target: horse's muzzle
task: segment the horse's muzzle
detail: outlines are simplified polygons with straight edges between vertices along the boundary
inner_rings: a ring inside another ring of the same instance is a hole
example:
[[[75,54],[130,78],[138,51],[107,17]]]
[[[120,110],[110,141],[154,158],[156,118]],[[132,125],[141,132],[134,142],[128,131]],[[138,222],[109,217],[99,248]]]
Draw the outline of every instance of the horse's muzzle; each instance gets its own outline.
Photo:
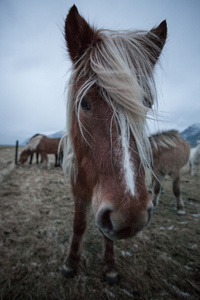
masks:
[[[125,239],[130,238],[134,236],[143,229],[149,226],[150,221],[153,209],[153,205],[151,203],[147,209],[147,210],[141,212],[134,216],[134,215],[130,218],[129,216],[129,220],[123,215],[119,212],[115,212],[111,205],[105,205],[102,207],[100,207],[97,213],[96,218],[96,223],[100,231],[107,237],[112,240]]]

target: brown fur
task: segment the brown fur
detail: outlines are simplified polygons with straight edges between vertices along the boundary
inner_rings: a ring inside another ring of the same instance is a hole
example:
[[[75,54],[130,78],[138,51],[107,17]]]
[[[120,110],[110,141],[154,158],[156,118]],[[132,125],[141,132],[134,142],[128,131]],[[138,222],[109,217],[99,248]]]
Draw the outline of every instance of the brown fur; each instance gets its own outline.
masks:
[[[146,106],[151,106],[152,101],[149,80],[152,81],[152,69],[157,60],[164,45],[166,37],[166,21],[146,34],[139,35],[135,34],[135,47],[141,46],[143,53],[138,59],[145,59],[147,66],[145,73],[149,77],[145,83],[141,83],[141,76],[135,76],[134,66],[130,67],[130,59],[128,67],[131,71],[122,70],[114,63],[118,58],[112,60],[113,65],[108,68],[105,64],[104,58],[94,54],[95,62],[90,55],[95,48],[109,49],[108,45],[104,47],[103,42],[108,40],[104,32],[93,28],[79,15],[77,8],[73,6],[70,10],[65,23],[65,35],[67,46],[73,65],[73,75],[70,81],[68,115],[70,152],[68,150],[77,174],[71,172],[73,193],[75,202],[74,228],[72,242],[62,273],[67,277],[71,277],[76,273],[80,254],[80,246],[86,226],[86,219],[88,207],[92,204],[96,224],[104,235],[105,242],[104,261],[104,269],[106,280],[112,284],[117,282],[118,276],[114,262],[113,240],[132,237],[149,223],[152,205],[145,186],[145,167],[144,161],[149,160],[144,157],[146,143],[144,129]],[[104,88],[104,76],[99,77],[91,67],[92,63],[103,71],[105,75],[112,73],[116,81],[125,76],[130,80],[130,93],[133,93],[132,81],[139,98],[134,100],[123,92],[123,87],[117,87],[109,86],[109,91]],[[121,54],[121,49],[115,46],[119,42],[114,40],[120,34],[121,42],[125,44],[123,49],[128,52],[130,32],[117,34],[116,31],[113,35],[113,55]],[[141,93],[143,86],[147,87],[143,94],[150,96],[148,100],[140,102],[145,96]],[[81,109],[82,98],[88,105],[89,109]],[[138,74],[142,74],[143,70],[138,62]],[[129,164],[133,165],[133,173],[130,172]],[[124,141],[122,134],[127,134]],[[133,78],[129,75],[133,71]],[[146,64],[142,61],[141,66]],[[91,78],[95,78],[95,82]]]
[[[168,175],[171,177],[172,181],[173,191],[177,201],[177,214],[184,214],[184,207],[183,202],[181,198],[180,191],[180,171],[183,166],[188,162],[190,151],[190,145],[179,135],[177,131],[173,130],[168,131],[157,134],[150,137],[150,141],[152,146],[153,154],[153,159],[154,163],[153,168],[153,201],[155,206],[158,205],[162,182],[165,176]]]
[[[48,158],[47,154],[55,154],[57,157],[58,151],[58,147],[60,142],[60,138],[49,138],[45,136],[43,136],[36,148],[34,150],[30,150],[28,145],[27,145],[25,150],[23,151],[22,152],[20,156],[19,163],[24,163],[27,161],[28,157],[34,153],[39,154],[41,154],[42,160],[43,161],[44,161],[47,167],[48,163]],[[32,138],[32,143],[34,142]],[[57,166],[57,161],[56,164]]]

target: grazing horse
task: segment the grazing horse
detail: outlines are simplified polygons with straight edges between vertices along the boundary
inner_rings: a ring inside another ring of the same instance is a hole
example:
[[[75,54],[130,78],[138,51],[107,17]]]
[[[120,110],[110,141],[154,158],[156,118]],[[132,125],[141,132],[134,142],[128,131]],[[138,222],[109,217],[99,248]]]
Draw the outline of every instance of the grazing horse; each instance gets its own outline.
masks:
[[[188,162],[190,151],[190,146],[187,141],[182,138],[176,130],[171,130],[163,132],[150,136],[150,143],[152,148],[153,158],[153,173],[152,177],[153,195],[152,200],[155,207],[158,205],[163,180],[166,175],[170,176],[172,180],[173,191],[176,198],[177,204],[177,215],[184,215],[185,213],[183,201],[182,202],[180,191],[180,171],[183,166]]]
[[[31,139],[29,143],[21,154],[20,158],[19,163],[23,163],[27,160],[30,155],[34,153],[41,154],[41,156],[47,167],[48,165],[48,158],[47,154],[55,154],[55,166],[57,166],[59,165],[58,154],[58,147],[60,142],[60,138],[49,138],[45,136],[40,135]]]
[[[118,280],[118,273],[116,269],[114,260],[113,241],[132,237],[148,225],[152,209],[152,204],[145,185],[145,171],[151,164],[151,150],[146,129],[146,115],[153,103],[155,95],[155,86],[153,76],[153,70],[166,40],[167,32],[166,21],[150,31],[119,31],[103,30],[92,28],[79,13],[75,5],[70,9],[65,22],[65,37],[68,51],[73,64],[69,85],[67,107],[67,135],[65,140],[63,168],[70,176],[75,204],[74,227],[72,240],[69,252],[63,267],[63,275],[70,278],[76,274],[80,255],[80,246],[86,227],[87,209],[92,206],[96,224],[105,239],[104,262],[104,275],[107,282],[114,285]]]
[[[34,153],[36,153],[37,162],[38,164],[38,157],[39,153],[37,151],[37,147],[41,140],[44,136],[45,135],[37,134],[31,138],[26,146],[22,152],[21,151],[19,162],[20,164],[24,164],[27,160],[29,156],[30,157],[30,161],[29,164],[32,164],[32,161]],[[43,156],[41,153],[41,162],[45,160],[44,159],[45,153]]]
[[[191,149],[189,162],[190,168],[191,176],[197,175],[200,176],[200,141],[198,141],[196,147]]]

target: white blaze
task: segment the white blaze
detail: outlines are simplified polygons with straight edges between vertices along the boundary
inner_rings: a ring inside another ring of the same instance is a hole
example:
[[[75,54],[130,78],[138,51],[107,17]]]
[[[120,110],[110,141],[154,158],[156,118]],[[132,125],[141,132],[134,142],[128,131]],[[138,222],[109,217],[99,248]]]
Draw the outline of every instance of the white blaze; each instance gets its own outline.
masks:
[[[135,194],[134,174],[134,170],[129,149],[130,143],[129,135],[125,118],[124,113],[122,113],[120,117],[121,133],[121,139],[123,155],[123,161],[122,165],[124,170],[125,178],[125,183],[128,191],[133,195]]]

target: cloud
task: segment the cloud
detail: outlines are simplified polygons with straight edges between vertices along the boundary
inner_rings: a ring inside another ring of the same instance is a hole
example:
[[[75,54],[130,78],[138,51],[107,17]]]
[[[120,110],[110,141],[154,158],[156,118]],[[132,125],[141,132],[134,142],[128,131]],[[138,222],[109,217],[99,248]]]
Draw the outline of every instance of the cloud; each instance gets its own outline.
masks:
[[[149,29],[160,23],[163,19],[167,19],[169,36],[161,63],[162,71],[157,71],[159,109],[164,120],[158,123],[158,128],[175,128],[181,130],[194,123],[199,122],[199,103],[198,96],[200,92],[200,55],[199,51],[200,45],[199,29],[200,25],[199,13],[200,1],[185,1],[179,0],[171,2],[153,0],[136,2],[131,0],[118,1],[112,0],[108,1],[104,0],[99,2],[88,0],[70,1],[62,0],[58,1],[50,0],[36,1],[16,0],[0,1],[0,34],[1,38],[0,59],[0,143],[10,143],[18,137],[23,140],[37,132],[62,130],[65,126],[65,111],[66,95],[64,94],[65,84],[68,78],[67,73],[71,64],[66,53],[64,38],[62,32],[65,17],[70,7],[75,3],[85,18],[98,27],[117,29],[135,28],[140,29]]]

